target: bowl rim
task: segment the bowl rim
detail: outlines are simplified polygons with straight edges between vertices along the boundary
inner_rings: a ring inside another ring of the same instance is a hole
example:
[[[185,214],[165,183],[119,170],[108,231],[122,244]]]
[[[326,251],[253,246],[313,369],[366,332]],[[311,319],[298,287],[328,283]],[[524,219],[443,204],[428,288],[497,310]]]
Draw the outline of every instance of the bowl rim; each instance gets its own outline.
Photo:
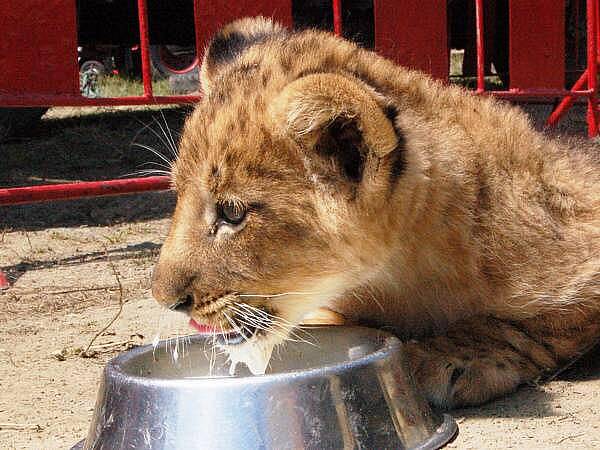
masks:
[[[288,383],[295,380],[303,380],[321,378],[378,363],[390,357],[395,353],[401,352],[402,344],[399,338],[384,330],[359,326],[350,326],[344,328],[367,330],[378,335],[382,340],[381,348],[356,358],[303,370],[299,369],[276,373],[237,377],[238,376],[183,378],[145,377],[124,371],[124,365],[128,362],[142,354],[153,350],[153,344],[140,346],[120,354],[108,361],[105,367],[105,379],[109,379],[123,381],[128,384],[134,384],[149,387],[174,388],[208,386],[215,388],[221,386],[231,387],[280,383]],[[203,340],[207,337],[200,334],[189,335],[191,342]],[[327,326],[317,326],[313,328],[331,328]]]

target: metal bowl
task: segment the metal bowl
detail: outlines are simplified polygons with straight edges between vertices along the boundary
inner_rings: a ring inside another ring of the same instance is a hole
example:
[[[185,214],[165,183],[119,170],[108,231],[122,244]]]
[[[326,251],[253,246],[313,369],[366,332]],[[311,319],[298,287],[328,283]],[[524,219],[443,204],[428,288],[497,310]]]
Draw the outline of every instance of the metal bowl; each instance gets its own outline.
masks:
[[[122,354],[110,361],[105,368],[94,415],[87,438],[78,445],[85,449],[319,449],[437,449],[451,441],[457,432],[457,426],[452,417],[435,415],[423,399],[417,394],[402,357],[402,344],[395,336],[365,327],[313,327],[309,332],[315,344],[290,342],[273,356],[266,374],[257,377],[243,372],[231,377],[226,356],[217,354],[212,367],[210,338],[200,335],[189,338],[174,359],[173,341],[164,341],[156,348],[144,346]]]

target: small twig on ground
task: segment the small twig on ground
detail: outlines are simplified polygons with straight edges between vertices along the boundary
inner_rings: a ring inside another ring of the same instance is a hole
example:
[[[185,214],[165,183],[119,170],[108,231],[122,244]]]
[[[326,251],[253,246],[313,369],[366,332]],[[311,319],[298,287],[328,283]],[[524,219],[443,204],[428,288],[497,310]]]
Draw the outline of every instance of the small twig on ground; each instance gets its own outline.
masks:
[[[101,286],[99,287],[87,288],[67,289],[59,291],[52,291],[44,292],[44,295],[48,296],[51,295],[58,295],[74,293],[87,292],[110,290],[115,290],[118,288],[113,285],[109,286]],[[15,290],[16,293],[22,296],[39,295],[41,290],[46,288],[42,286],[36,290]]]
[[[30,424],[8,423],[0,423],[0,430],[31,430],[38,431],[38,432],[43,430],[42,426],[38,424]]]
[[[95,334],[88,344],[86,348],[80,355],[85,358],[94,356],[93,352],[90,353],[90,349],[97,338],[103,334],[120,316],[122,312],[123,308],[123,287],[117,270],[112,260],[109,258],[107,250],[105,246],[106,257],[107,255],[107,260],[110,265],[113,272],[118,285],[119,295],[119,307],[116,313],[112,318],[100,331]]]
[[[126,340],[115,342],[110,342],[102,344],[98,344],[91,347],[94,349],[101,349],[113,347],[120,347],[118,346],[133,344],[134,342],[131,338]]]
[[[29,237],[29,233],[26,231],[24,231],[24,233],[28,242],[29,246],[31,252],[33,252],[33,247]]]
[[[566,441],[571,439],[575,439],[579,437],[583,436],[587,433],[581,433],[574,435],[570,435],[563,438],[557,441],[556,444],[561,444]]]
[[[113,286],[104,286],[106,287],[87,288],[75,289],[59,291],[54,291],[48,292],[44,295],[58,295],[71,293],[86,292],[95,291],[108,290],[112,290],[116,288]]]
[[[85,350],[79,347],[66,347],[59,351],[55,351],[51,353],[52,357],[59,361],[65,361],[71,357],[78,356],[84,358],[92,358],[104,353],[110,353],[116,351],[128,350],[134,348],[140,345],[140,342],[136,342],[133,338],[141,336],[139,335],[132,335],[131,338],[121,341],[116,341],[100,344],[93,345]]]
[[[564,415],[560,417],[559,417],[556,419],[557,421],[572,420],[574,419],[574,414],[572,413],[568,413]]]

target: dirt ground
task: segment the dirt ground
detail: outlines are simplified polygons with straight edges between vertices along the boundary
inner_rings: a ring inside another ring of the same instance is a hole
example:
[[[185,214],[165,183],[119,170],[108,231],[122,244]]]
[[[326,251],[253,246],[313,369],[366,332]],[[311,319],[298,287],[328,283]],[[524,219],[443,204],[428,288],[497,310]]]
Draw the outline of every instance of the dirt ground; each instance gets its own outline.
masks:
[[[66,449],[85,437],[93,409],[99,380],[103,366],[109,358],[131,346],[151,342],[157,334],[162,338],[190,332],[183,316],[163,310],[150,298],[149,277],[168,226],[174,200],[170,192],[13,207],[0,207],[0,266],[9,276],[14,285],[0,293],[0,449]],[[186,112],[185,108],[165,108],[162,113],[156,110],[91,109],[85,110],[63,108],[50,111],[30,136],[1,145],[0,187],[39,183],[119,177],[146,167],[140,164],[157,158],[130,145],[134,141],[166,150],[152,130],[160,131],[159,123],[164,119],[174,131],[178,130]],[[461,431],[450,447],[470,449],[493,448],[563,449],[600,448],[600,348],[555,380],[545,385],[524,387],[515,394],[480,407],[453,411]],[[80,356],[93,338],[118,313],[120,300],[124,303],[121,315],[92,345],[87,358]],[[573,115],[563,126],[562,131],[581,131],[582,120]],[[536,108],[537,118],[548,108]]]

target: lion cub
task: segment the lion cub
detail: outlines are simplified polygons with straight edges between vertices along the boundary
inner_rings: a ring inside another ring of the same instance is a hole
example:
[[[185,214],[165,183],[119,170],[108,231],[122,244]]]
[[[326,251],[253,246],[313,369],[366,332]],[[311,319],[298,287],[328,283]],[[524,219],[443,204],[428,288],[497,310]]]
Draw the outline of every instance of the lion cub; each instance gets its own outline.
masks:
[[[268,351],[294,333],[294,327],[318,308],[329,308],[350,322],[391,329],[405,341],[416,379],[429,401],[443,407],[479,404],[557,370],[593,346],[600,339],[600,168],[592,152],[558,143],[533,130],[526,116],[515,107],[436,82],[420,72],[410,71],[338,37],[319,31],[290,32],[264,18],[238,20],[217,34],[206,51],[201,71],[204,97],[186,123],[171,175],[178,198],[173,221],[154,274],[153,293],[158,301],[216,329],[231,350],[259,343]]]

